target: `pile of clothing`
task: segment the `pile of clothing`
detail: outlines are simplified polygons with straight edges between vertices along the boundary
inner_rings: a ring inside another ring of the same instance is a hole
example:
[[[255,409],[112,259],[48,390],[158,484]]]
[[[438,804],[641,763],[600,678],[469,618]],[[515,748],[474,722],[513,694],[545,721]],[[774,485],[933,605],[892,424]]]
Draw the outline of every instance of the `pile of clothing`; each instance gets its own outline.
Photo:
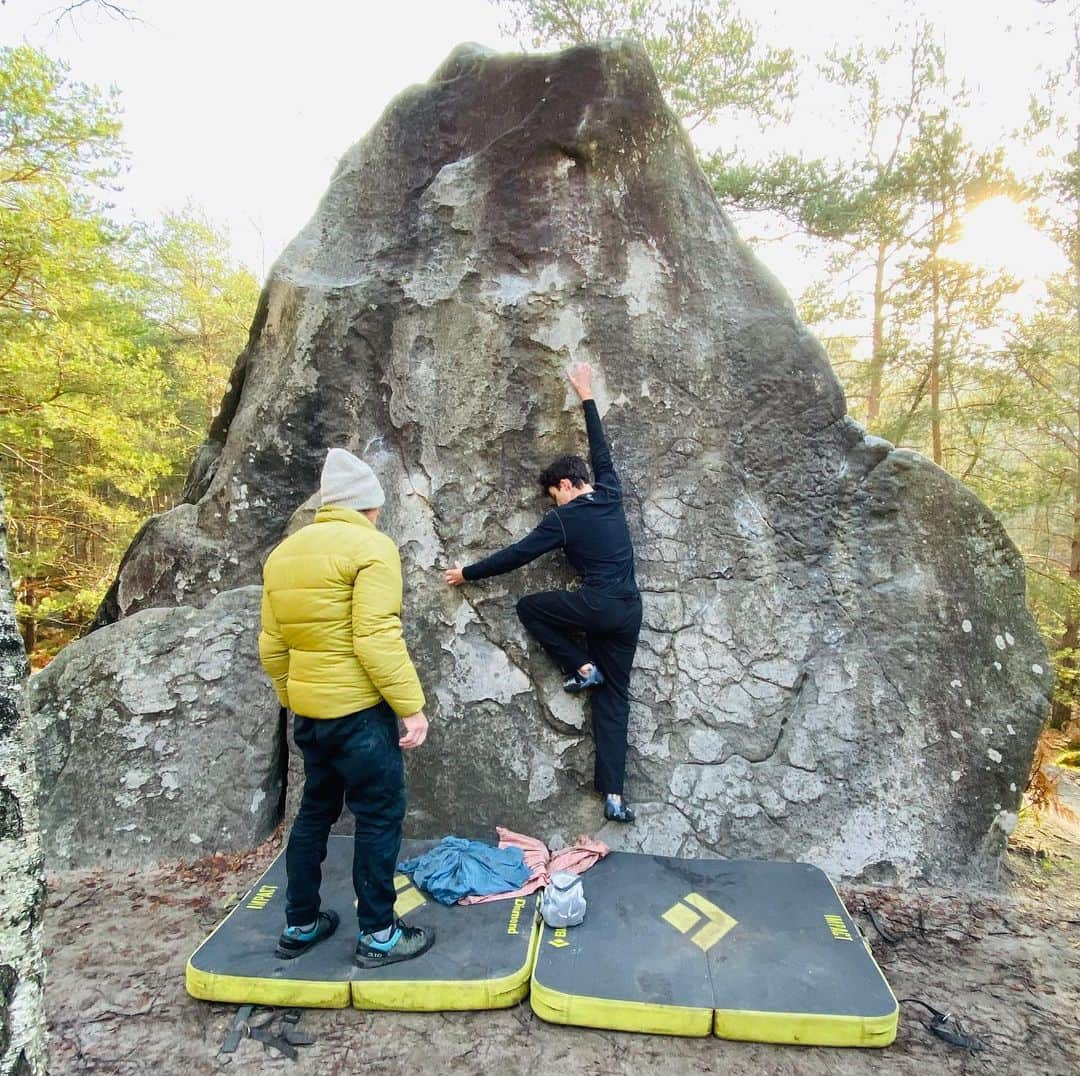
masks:
[[[495,848],[483,842],[448,836],[422,855],[400,863],[398,869],[435,900],[445,905],[457,903],[471,904],[526,896],[548,885],[552,874],[561,871],[581,875],[610,852],[607,845],[586,835],[578,836],[572,845],[553,853],[543,841],[497,826],[499,842]]]

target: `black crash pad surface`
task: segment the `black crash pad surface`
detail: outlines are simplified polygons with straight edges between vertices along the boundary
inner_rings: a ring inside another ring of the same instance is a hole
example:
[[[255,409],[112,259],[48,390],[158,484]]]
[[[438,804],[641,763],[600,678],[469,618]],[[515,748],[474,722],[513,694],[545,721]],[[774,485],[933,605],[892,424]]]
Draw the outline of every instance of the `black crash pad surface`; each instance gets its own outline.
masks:
[[[614,852],[583,876],[588,909],[584,924],[559,932],[543,927],[533,979],[534,1009],[550,1020],[632,1029],[639,1020],[643,1029],[702,1035],[701,1012],[726,1014],[724,1034],[782,1041],[813,1041],[806,1017],[825,1018],[808,1022],[830,1041],[866,1044],[886,1034],[881,1026],[895,1023],[896,1000],[826,875],[808,864],[746,860],[692,860]]]
[[[355,903],[351,877],[352,838],[332,835],[323,868],[322,907],[336,910],[343,920],[336,934],[297,959],[279,960],[274,955],[275,944],[284,924],[286,881],[283,851],[234,910],[190,958],[187,976],[189,992],[202,999],[277,1004],[435,1009],[496,1007],[513,1003],[526,993],[535,932],[535,897],[467,906],[442,906],[418,890],[404,874],[395,876],[398,895],[395,911],[413,925],[435,929],[436,943],[422,957],[377,970],[359,969],[351,962],[356,938]],[[405,840],[401,860],[420,854],[435,842]]]

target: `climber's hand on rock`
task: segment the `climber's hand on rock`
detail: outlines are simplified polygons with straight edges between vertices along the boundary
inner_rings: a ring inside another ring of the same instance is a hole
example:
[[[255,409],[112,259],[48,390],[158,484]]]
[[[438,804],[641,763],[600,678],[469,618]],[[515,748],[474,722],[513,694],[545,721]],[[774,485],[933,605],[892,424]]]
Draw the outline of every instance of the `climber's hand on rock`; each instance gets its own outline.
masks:
[[[447,584],[455,587],[460,586],[466,581],[463,575],[463,570],[460,562],[455,562],[454,567],[446,570],[444,574],[444,578]]]
[[[421,711],[401,719],[406,734],[399,739],[399,746],[403,749],[408,750],[416,748],[422,745],[426,739],[428,728],[428,722],[425,714]]]
[[[567,378],[581,401],[593,399],[592,378],[592,366],[586,362],[577,364],[572,370],[567,372]]]

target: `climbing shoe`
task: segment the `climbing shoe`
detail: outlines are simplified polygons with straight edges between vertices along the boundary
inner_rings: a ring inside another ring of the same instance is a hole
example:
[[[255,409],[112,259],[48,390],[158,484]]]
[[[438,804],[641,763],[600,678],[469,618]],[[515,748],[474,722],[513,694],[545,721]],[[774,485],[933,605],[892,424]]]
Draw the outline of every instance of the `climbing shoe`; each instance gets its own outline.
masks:
[[[337,928],[340,920],[336,912],[330,910],[320,912],[314,927],[307,931],[295,926],[286,927],[279,939],[274,955],[280,959],[292,959],[301,955],[323,940],[331,936]]]
[[[388,941],[378,941],[372,933],[361,932],[357,941],[353,962],[359,967],[369,969],[378,968],[420,956],[430,948],[436,938],[433,930],[407,926],[401,920],[397,920]]]
[[[584,676],[577,671],[565,680],[563,686],[565,691],[572,694],[576,694],[591,688],[604,684],[604,678],[598,667],[594,664],[588,674]]]
[[[636,815],[633,809],[625,799],[618,801],[611,795],[605,798],[604,811],[605,820],[627,823],[634,823]]]

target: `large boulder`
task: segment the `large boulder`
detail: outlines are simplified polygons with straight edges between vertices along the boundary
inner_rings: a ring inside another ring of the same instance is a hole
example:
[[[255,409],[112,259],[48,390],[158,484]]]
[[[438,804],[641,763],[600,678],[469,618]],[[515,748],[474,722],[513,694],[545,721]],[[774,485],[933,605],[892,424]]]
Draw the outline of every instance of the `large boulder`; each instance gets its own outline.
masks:
[[[149,609],[100,630],[70,646],[30,682],[47,865],[52,869],[109,865],[139,865],[167,858],[196,858],[208,851],[248,849],[265,838],[280,819],[284,744],[281,708],[258,661],[254,641],[258,628],[260,587],[243,587],[222,594],[203,607]]]
[[[327,447],[348,446],[375,465],[389,494],[381,525],[401,544],[407,580],[406,633],[432,700],[430,743],[409,762],[414,833],[475,832],[500,822],[554,841],[597,824],[598,806],[588,793],[592,750],[583,703],[564,696],[549,660],[523,636],[512,607],[517,593],[570,581],[558,556],[512,576],[450,592],[437,570],[454,559],[472,560],[525,532],[544,510],[532,476],[552,455],[583,448],[582,419],[562,375],[569,362],[589,359],[599,371],[599,398],[623,477],[645,599],[645,624],[633,684],[628,790],[640,806],[637,826],[603,833],[612,844],[660,853],[808,858],[840,876],[943,878],[991,873],[1015,814],[1053,680],[1043,644],[1025,605],[1022,558],[992,515],[968,490],[926,460],[869,436],[845,414],[845,397],[821,347],[801,324],[784,292],[732,230],[638,47],[612,41],[548,56],[500,56],[472,45],[456,49],[428,84],[406,90],[341,162],[314,217],[275,264],[217,421],[191,470],[186,504],[150,521],[127,555],[100,618],[121,620],[144,608],[210,604],[218,592],[258,582],[260,561],[316,486]]]

